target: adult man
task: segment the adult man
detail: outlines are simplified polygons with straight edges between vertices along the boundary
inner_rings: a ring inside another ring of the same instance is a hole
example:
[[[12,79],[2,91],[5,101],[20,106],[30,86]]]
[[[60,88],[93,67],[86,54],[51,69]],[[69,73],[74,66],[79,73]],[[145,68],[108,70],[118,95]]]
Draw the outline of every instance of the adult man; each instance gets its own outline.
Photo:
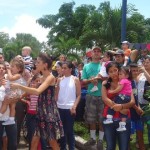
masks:
[[[116,51],[114,55],[115,57],[115,61],[121,66],[123,66],[125,62],[125,58],[124,51],[119,49],[119,50]]]
[[[102,116],[103,106],[103,102],[101,98],[101,79],[96,77],[98,74],[100,70],[101,66],[99,61],[102,53],[101,48],[97,47],[94,47],[92,50],[92,61],[84,66],[82,74],[82,80],[85,85],[86,83],[88,87],[88,91],[86,96],[85,115],[85,120],[90,126],[90,139],[86,144],[85,142],[85,146],[94,145],[96,144],[96,125],[98,122],[99,126],[99,139],[97,143],[97,147],[99,150],[103,150],[103,139],[104,133],[102,127]],[[99,89],[93,92],[91,89],[95,86],[93,85],[97,85],[98,88]]]

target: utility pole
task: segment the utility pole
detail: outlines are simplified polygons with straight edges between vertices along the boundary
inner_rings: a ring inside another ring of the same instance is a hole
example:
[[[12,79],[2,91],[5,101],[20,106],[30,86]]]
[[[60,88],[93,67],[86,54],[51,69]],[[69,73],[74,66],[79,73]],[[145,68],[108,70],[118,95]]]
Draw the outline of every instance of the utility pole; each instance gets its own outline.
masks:
[[[122,0],[122,17],[121,30],[121,42],[126,40],[126,19],[127,5],[127,0]]]

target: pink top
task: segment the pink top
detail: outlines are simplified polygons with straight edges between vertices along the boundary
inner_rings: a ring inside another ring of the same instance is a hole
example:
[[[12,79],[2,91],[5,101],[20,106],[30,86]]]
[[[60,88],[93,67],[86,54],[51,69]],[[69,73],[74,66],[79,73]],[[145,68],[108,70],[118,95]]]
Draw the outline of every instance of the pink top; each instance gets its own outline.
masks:
[[[121,85],[123,85],[123,87],[121,91],[118,93],[121,94],[127,95],[131,96],[132,89],[131,82],[129,79],[121,79],[119,83]]]
[[[36,95],[30,95],[30,104],[28,108],[28,111],[26,111],[30,114],[36,114],[37,113],[36,108],[37,110],[37,106],[38,96]]]

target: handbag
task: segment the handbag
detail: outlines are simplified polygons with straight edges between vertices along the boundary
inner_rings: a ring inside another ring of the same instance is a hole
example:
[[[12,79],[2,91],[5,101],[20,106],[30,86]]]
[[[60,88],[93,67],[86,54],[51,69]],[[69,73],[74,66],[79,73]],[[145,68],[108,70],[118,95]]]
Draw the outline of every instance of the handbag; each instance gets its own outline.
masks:
[[[146,100],[150,102],[150,83],[147,81],[145,81],[144,90],[143,98]]]

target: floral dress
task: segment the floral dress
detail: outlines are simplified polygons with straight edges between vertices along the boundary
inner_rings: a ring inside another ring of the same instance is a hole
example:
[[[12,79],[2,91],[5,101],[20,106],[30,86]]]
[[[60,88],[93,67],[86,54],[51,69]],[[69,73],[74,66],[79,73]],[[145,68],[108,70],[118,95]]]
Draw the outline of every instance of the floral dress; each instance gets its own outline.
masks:
[[[54,99],[54,86],[49,86],[46,90],[42,92],[39,96],[37,108],[37,118],[38,124],[37,129],[37,133],[40,133],[40,137],[41,136],[45,138],[48,138],[49,140],[56,139],[60,139],[63,135],[64,137],[63,127],[62,122],[61,122],[58,110],[56,103],[56,101]]]

